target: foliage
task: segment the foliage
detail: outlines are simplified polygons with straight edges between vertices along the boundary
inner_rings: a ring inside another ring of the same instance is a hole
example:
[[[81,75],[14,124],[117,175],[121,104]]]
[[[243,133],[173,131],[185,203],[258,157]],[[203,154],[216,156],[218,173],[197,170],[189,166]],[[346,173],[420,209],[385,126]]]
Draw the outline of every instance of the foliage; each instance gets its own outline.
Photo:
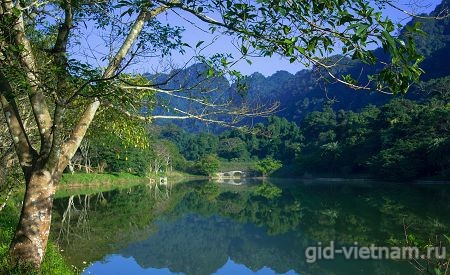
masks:
[[[436,98],[431,98],[421,103],[403,99],[395,99],[382,107],[368,106],[359,112],[345,111],[340,111],[336,114],[332,109],[326,108],[321,112],[314,112],[307,116],[301,123],[305,137],[304,149],[298,159],[297,171],[333,175],[370,174],[387,179],[404,180],[434,176],[448,177],[449,161],[447,153],[449,151],[448,132],[449,122],[447,118],[449,110],[447,102]]]
[[[264,176],[272,174],[275,171],[281,168],[283,166],[282,165],[281,161],[275,160],[272,158],[268,157],[257,162],[256,165],[256,170],[260,172]]]
[[[267,125],[258,123],[252,131],[247,132],[238,130],[224,131],[217,135],[202,133],[197,134],[193,133],[189,133],[173,124],[163,126],[161,130],[160,138],[165,138],[175,143],[178,148],[185,158],[189,160],[197,160],[201,157],[211,153],[216,154],[222,159],[229,161],[251,161],[260,158],[271,156],[284,161],[293,161],[301,149],[302,134],[299,127],[293,122],[289,122],[287,119],[278,117],[269,117]]]
[[[212,134],[207,134],[209,142],[204,141],[200,147],[184,145],[199,140],[204,134],[189,133],[173,125],[162,126],[161,138],[169,138],[185,156],[201,156],[209,152],[217,152],[218,156],[226,161],[257,162],[266,159],[275,159],[281,161],[286,168],[279,172],[284,176],[320,175],[325,176],[372,176],[395,180],[408,180],[425,177],[446,178],[450,177],[450,141],[448,137],[450,111],[446,91],[448,91],[447,78],[424,82],[421,86],[429,92],[428,98],[417,101],[396,97],[386,104],[380,106],[368,105],[358,111],[344,110],[335,110],[333,101],[326,104],[321,111],[315,111],[308,114],[296,124],[279,117],[270,117],[266,123],[258,123],[251,132],[232,130],[225,131],[212,138]],[[261,167],[261,161],[259,167],[262,173],[267,174],[272,171],[265,171],[266,167]],[[208,147],[208,151],[201,150]]]
[[[133,127],[137,127],[136,135],[145,135],[140,139],[145,140],[144,144],[136,144],[129,140],[130,137],[123,138],[109,131],[98,129],[95,135],[90,135],[84,140],[82,145],[72,161],[72,165],[76,165],[75,160],[82,164],[90,166],[88,170],[100,173],[106,172],[113,173],[132,173],[139,176],[143,176],[152,173],[167,172],[175,169],[182,170],[186,170],[186,161],[183,156],[179,153],[178,148],[171,141],[153,137],[151,127],[147,127],[144,133],[140,133],[138,126],[129,126],[128,130],[132,131]]]
[[[194,165],[194,168],[197,173],[204,175],[211,175],[219,170],[219,159],[214,155],[206,155],[198,160]]]
[[[263,183],[258,186],[255,191],[256,194],[265,198],[271,200],[275,199],[281,196],[282,192],[282,190],[278,187],[276,185],[265,183]]]
[[[218,155],[223,158],[230,160],[244,160],[249,159],[250,156],[248,151],[246,147],[246,143],[241,139],[238,137],[229,137],[231,138],[222,137],[219,142],[219,144]]]
[[[107,172],[131,172],[141,176],[146,174],[148,171],[148,163],[150,162],[152,155],[149,141],[143,149],[133,145],[127,144],[127,142],[121,139],[116,135],[111,133],[107,133],[100,139],[95,139],[87,138],[86,141],[91,141],[92,150],[91,157],[92,165],[95,166],[104,165]]]

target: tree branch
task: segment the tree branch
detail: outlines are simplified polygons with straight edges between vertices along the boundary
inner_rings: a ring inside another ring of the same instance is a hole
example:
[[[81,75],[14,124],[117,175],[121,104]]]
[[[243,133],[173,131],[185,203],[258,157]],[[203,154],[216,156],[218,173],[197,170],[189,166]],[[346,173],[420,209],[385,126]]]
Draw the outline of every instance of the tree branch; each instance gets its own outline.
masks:
[[[401,8],[399,6],[395,5],[390,1],[383,2],[395,9],[413,18],[423,19],[434,20],[441,20],[450,17],[450,13],[448,9],[449,8],[446,8],[439,12],[440,13],[436,16],[424,16],[417,14],[414,13]]]
[[[26,177],[29,175],[29,172],[33,164],[36,153],[32,147],[24,127],[14,99],[10,96],[12,93],[11,87],[9,85],[6,81],[2,74],[0,74],[0,98],[1,104],[8,128],[12,139],[14,144],[15,150],[19,159],[20,164],[23,170]]]
[[[127,37],[118,51],[115,55],[110,61],[103,75],[104,78],[108,78],[114,75],[119,68],[121,63],[129,52],[132,46],[137,39],[143,28],[145,23],[146,22],[151,19],[168,9],[168,6],[164,5],[161,6],[149,11],[145,8],[144,8],[137,17],[133,26],[130,30]]]
[[[2,16],[9,16],[15,19],[15,22],[12,29],[2,30],[13,38],[16,46],[23,47],[23,50],[19,51],[18,58],[25,71],[25,75],[28,81],[29,87],[29,98],[41,138],[41,148],[47,148],[46,144],[52,141],[50,139],[51,133],[52,121],[47,104],[46,103],[45,97],[40,89],[42,86],[40,81],[36,73],[38,70],[30,42],[26,36],[25,31],[23,17],[23,13],[19,7],[20,14],[16,17],[13,12],[14,6],[14,2],[7,0],[9,1],[2,1],[3,12]],[[17,1],[18,6],[20,1]]]
[[[149,11],[145,8],[141,11],[122,45],[116,54],[110,61],[106,69],[103,74],[103,79],[107,79],[113,77],[123,61],[130,51],[142,30],[144,26],[145,22],[155,17],[159,14],[165,11],[168,7],[164,5]],[[69,139],[63,144],[63,155],[58,166],[58,170],[62,171],[66,166],[75,153],[85,135],[87,130],[95,115],[100,105],[100,101],[96,98],[95,101],[89,104],[70,135]]]
[[[69,160],[73,157],[76,151],[80,145],[91,123],[100,104],[101,103],[97,100],[88,106],[82,115],[77,124],[74,128],[68,140],[64,142],[63,147],[59,161],[58,165],[56,166],[57,172],[61,173],[65,168],[68,164]]]

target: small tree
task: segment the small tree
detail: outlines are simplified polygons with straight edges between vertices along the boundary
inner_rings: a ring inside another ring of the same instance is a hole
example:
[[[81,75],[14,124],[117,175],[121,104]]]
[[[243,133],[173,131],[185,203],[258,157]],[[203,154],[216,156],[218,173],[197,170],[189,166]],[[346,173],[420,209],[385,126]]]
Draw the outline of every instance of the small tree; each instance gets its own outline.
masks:
[[[211,155],[211,154],[200,158],[196,163],[195,165],[196,169],[200,174],[205,175],[211,175],[214,173],[218,171],[220,162],[216,155]]]
[[[256,167],[255,167],[257,171],[261,173],[264,176],[270,175],[270,174],[279,169],[283,166],[282,165],[281,161],[273,159],[272,157],[267,157],[257,162]]]

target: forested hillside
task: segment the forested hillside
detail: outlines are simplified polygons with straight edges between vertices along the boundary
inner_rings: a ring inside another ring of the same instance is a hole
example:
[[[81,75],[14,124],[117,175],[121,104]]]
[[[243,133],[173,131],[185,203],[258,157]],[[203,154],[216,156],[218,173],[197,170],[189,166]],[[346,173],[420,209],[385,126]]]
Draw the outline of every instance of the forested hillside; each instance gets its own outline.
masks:
[[[254,103],[279,101],[281,105],[279,112],[273,118],[248,121],[254,126],[250,132],[213,127],[207,128],[186,122],[162,126],[159,138],[172,141],[186,160],[195,161],[213,155],[228,161],[254,161],[267,158],[283,161],[284,167],[277,174],[288,176],[322,175],[337,176],[364,175],[399,180],[429,177],[450,178],[450,105],[450,67],[445,64],[450,58],[450,18],[440,20],[414,19],[404,28],[420,22],[424,33],[415,38],[418,48],[425,58],[422,66],[425,72],[419,85],[412,87],[407,95],[389,95],[373,92],[355,91],[344,85],[327,82],[325,78],[321,78],[317,70],[301,70],[294,75],[285,71],[280,71],[268,77],[255,72],[243,81],[247,87],[242,99]],[[235,85],[229,85],[226,79],[220,76],[207,81],[201,88],[195,87],[193,91],[199,93],[212,89],[220,89],[235,100],[240,94]],[[176,73],[175,80],[179,87],[192,85],[205,77],[202,73],[203,65],[196,65]],[[374,69],[356,61],[348,60],[347,65],[336,68],[342,75],[351,74],[354,78],[365,77],[363,73],[371,73]],[[372,52],[383,59],[383,49],[377,49]],[[167,80],[167,76],[159,76],[158,81]],[[431,16],[440,16],[435,11]],[[447,0],[441,5],[448,5]]]
[[[295,75],[285,71],[279,71],[272,75],[267,77],[259,73],[255,73],[249,76],[242,82],[246,84],[246,89],[242,91],[238,89],[235,84],[231,84],[223,77],[219,76],[207,79],[206,65],[197,64],[187,68],[156,76],[148,74],[147,77],[155,83],[163,83],[167,80],[170,84],[161,86],[167,88],[191,88],[192,93],[203,93],[213,90],[220,90],[222,96],[238,100],[243,94],[243,100],[256,104],[279,101],[281,105],[276,115],[284,117],[290,121],[298,121],[312,111],[317,111],[322,109],[324,105],[333,102],[332,107],[336,112],[341,109],[357,111],[370,104],[379,106],[390,101],[394,97],[382,93],[363,91],[356,91],[343,84],[334,83],[321,74],[317,68],[299,70]],[[450,75],[450,68],[447,63],[450,58],[450,18],[440,20],[420,19],[414,19],[406,25],[404,31],[409,26],[420,23],[424,34],[417,34],[415,38],[418,50],[425,58],[421,66],[425,72],[421,78],[423,82]],[[355,79],[360,80],[365,79],[367,75],[373,73],[377,68],[365,64],[360,61],[347,59],[340,62],[340,66],[333,69],[340,75],[350,75]],[[428,91],[423,90],[421,86],[413,86],[406,95],[397,95],[397,97],[405,97],[409,99],[422,100],[428,97]],[[203,127],[194,127],[192,122],[176,123],[187,129],[197,130]],[[374,55],[382,59],[386,57],[383,49],[379,48],[373,51]],[[448,1],[444,1],[429,15],[438,16],[436,11],[442,10],[442,6],[448,5]],[[163,109],[157,109],[156,112],[161,113]],[[336,59],[341,57],[335,56],[329,59]]]

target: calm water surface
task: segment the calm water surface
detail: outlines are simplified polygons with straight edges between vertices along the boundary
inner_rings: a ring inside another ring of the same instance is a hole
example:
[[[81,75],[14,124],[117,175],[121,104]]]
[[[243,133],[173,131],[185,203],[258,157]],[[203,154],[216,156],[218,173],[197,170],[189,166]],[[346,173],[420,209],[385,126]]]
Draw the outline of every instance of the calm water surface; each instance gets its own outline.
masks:
[[[415,274],[415,269],[406,261],[382,260],[346,260],[338,254],[334,260],[318,260],[313,263],[307,263],[305,253],[306,247],[320,243],[324,247],[334,240],[336,247],[367,246],[400,246],[404,244],[405,232],[423,240],[450,235],[450,185],[422,185],[351,182],[286,181],[236,185],[224,183],[200,182],[183,183],[167,189],[142,186],[87,195],[79,194],[56,199],[55,204],[51,238],[58,242],[67,261],[87,274]]]

